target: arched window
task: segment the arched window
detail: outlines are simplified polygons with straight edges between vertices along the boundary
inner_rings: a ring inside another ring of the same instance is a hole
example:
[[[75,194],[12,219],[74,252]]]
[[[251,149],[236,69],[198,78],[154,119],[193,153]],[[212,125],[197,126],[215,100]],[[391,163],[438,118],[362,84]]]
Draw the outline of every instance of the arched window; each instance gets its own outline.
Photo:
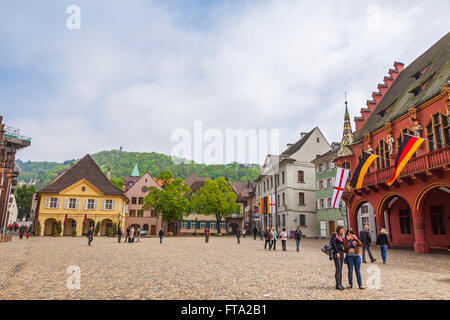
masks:
[[[143,229],[144,231],[148,231],[149,229],[149,228],[148,224],[144,224]]]

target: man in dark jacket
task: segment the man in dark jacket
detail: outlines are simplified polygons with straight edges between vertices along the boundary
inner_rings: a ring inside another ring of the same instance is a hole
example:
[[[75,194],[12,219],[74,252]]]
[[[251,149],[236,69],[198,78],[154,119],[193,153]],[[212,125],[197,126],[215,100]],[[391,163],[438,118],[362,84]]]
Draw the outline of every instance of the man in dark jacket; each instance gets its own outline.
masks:
[[[268,243],[269,245],[269,249],[270,251],[272,246],[271,243],[272,236],[273,238],[272,232],[271,232],[269,227],[267,227],[265,232],[264,234],[265,244],[264,249],[266,249]]]
[[[88,232],[88,245],[91,246],[91,242],[93,241],[94,230],[94,227],[92,226],[91,226]]]
[[[364,230],[361,230],[359,236],[360,241],[363,243],[362,253],[362,257],[363,263],[367,263],[366,260],[366,254],[365,256],[366,251],[366,249],[368,253],[372,263],[376,261],[372,254],[370,245],[371,243],[371,236],[369,231],[369,227],[366,223],[366,225],[364,225]]]
[[[118,230],[118,234],[117,232],[118,236],[118,243],[121,243],[122,234],[122,230],[120,227]]]
[[[240,243],[241,232],[240,229],[237,229],[236,232],[237,244],[241,244]]]
[[[302,239],[302,233],[300,229],[300,227],[297,227],[296,231],[294,233],[294,238],[296,241],[296,251],[299,251],[300,240]]]
[[[255,241],[258,233],[258,230],[256,226],[253,228],[254,238]]]
[[[159,232],[160,242],[160,244],[162,244],[163,236],[164,236],[164,232],[162,228],[161,228]]]

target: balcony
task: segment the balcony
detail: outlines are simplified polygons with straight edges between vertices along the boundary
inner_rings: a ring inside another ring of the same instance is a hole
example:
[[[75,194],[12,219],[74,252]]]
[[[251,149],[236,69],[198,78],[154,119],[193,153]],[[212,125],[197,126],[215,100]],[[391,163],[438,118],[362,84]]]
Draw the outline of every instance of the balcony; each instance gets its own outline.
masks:
[[[21,130],[10,126],[5,126],[4,131],[5,129],[4,135],[8,137],[27,141],[27,142],[31,142],[31,138],[26,136],[21,135],[20,131]]]
[[[424,155],[415,158],[411,158],[400,174],[400,178],[420,173],[425,173],[436,169],[443,168],[449,165],[450,161],[450,147],[446,147]],[[367,173],[364,179],[363,186],[368,186],[380,184],[385,182],[391,178],[393,174],[394,170],[394,165],[386,168],[380,169],[370,173]]]

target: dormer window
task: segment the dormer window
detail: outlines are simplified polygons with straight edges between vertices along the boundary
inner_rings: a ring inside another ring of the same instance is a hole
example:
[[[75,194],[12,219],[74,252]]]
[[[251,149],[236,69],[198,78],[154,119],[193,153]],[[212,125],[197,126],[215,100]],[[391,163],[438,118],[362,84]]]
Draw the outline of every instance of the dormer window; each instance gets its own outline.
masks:
[[[420,71],[416,72],[412,77],[416,81],[420,79],[422,75],[422,72]]]
[[[423,87],[419,86],[410,91],[410,94],[411,92],[414,96],[415,97],[416,97],[421,93],[422,89],[422,88]]]

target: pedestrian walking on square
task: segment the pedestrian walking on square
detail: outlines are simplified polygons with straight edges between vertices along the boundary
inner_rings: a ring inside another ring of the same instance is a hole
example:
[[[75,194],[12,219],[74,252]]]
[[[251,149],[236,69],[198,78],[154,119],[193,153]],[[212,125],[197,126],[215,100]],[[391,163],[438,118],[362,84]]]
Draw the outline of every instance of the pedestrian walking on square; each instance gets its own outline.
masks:
[[[241,244],[240,243],[241,232],[240,229],[236,229],[236,232],[237,244]]]
[[[127,227],[126,232],[126,238],[124,243],[130,242],[130,227]]]
[[[22,239],[24,234],[24,226],[21,226],[19,232],[20,239]]]
[[[259,228],[259,230],[260,240],[264,240],[264,236],[265,232],[262,228]]]
[[[267,245],[268,244],[269,246],[269,251],[271,248],[271,238],[272,234],[269,228],[270,227],[267,227],[265,233],[264,231],[264,235],[265,243],[264,248],[266,251]]]
[[[387,230],[384,228],[383,228],[378,236],[377,235],[376,245],[378,245],[380,249],[383,262],[384,265],[386,262],[387,253],[388,239]]]
[[[346,234],[343,246],[344,246],[344,251],[346,254],[345,258],[348,269],[348,277],[349,285],[346,289],[351,289],[353,286],[353,267],[355,270],[359,289],[365,289],[362,284],[362,279],[360,270],[361,264],[360,248],[363,247],[363,243],[359,240],[352,229],[349,229]]]
[[[242,232],[243,238],[245,238],[247,230],[244,228],[243,228]]]
[[[29,238],[31,226],[28,228],[26,228],[26,238],[28,241]]]
[[[287,235],[286,228],[283,228],[281,234],[280,232],[280,236],[282,243],[282,250],[285,251],[286,251],[286,247]]]
[[[296,231],[294,233],[294,238],[296,242],[296,251],[299,251],[299,248],[300,242],[302,238],[302,233],[300,229],[300,227],[297,227]]]
[[[91,226],[88,232],[88,244],[90,247],[93,240],[94,231],[94,227],[92,226]]]
[[[278,235],[277,234],[275,227],[273,227],[272,230],[272,246],[273,250],[276,250],[276,243]]]
[[[160,244],[162,244],[164,233],[163,229],[161,228],[159,232],[160,242]]]
[[[134,242],[135,236],[135,230],[133,226],[132,226],[130,230],[129,241],[130,242]]]
[[[204,232],[205,238],[205,243],[208,243],[209,241],[210,232],[209,228],[206,228]]]
[[[258,234],[258,230],[256,226],[253,228],[254,238],[255,241]]]
[[[335,266],[335,270],[336,290],[344,290],[344,287],[342,285],[342,269],[344,261],[344,251],[343,246],[344,238],[343,240],[344,232],[344,226],[337,226],[335,234],[333,233],[331,238],[330,243],[333,249],[333,258]]]
[[[118,230],[118,234],[117,232],[118,236],[118,243],[121,243],[122,234],[122,230],[120,227]]]
[[[137,234],[137,242],[140,242],[140,240],[142,233],[142,229],[141,231],[140,227],[138,227]]]
[[[368,253],[372,263],[376,261],[376,260],[373,256],[371,250],[371,236],[369,230],[369,226],[370,225],[366,224],[364,226],[364,230],[360,230],[359,238],[363,245],[362,250],[362,261],[363,263],[367,263],[366,258],[366,249]]]

